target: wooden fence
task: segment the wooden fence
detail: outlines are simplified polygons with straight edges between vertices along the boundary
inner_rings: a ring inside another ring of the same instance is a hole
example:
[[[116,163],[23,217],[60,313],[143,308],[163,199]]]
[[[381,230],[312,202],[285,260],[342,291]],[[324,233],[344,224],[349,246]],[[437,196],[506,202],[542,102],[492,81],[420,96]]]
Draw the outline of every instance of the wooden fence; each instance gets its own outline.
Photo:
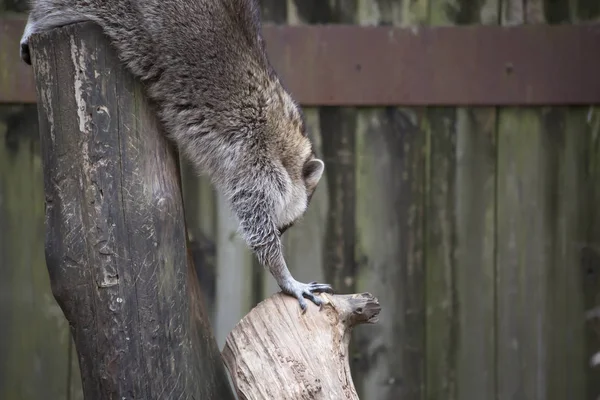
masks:
[[[600,395],[600,366],[590,366],[591,357],[600,350],[600,307],[600,109],[592,105],[529,107],[304,107],[309,130],[326,165],[326,174],[302,223],[285,233],[285,254],[296,279],[330,282],[341,293],[369,291],[378,297],[382,306],[379,324],[354,332],[355,346],[352,369],[361,399],[560,400],[598,399]],[[2,105],[0,109],[0,282],[0,399],[75,399],[83,397],[68,327],[50,292],[43,254],[43,198],[35,105]],[[333,23],[406,26],[429,25],[466,25],[572,24],[600,20],[600,4],[595,0],[463,0],[262,0],[264,21],[291,25]],[[221,348],[226,334],[257,302],[278,289],[271,276],[260,267],[235,233],[237,225],[206,179],[195,177],[186,166],[183,171],[186,214],[195,244],[196,262],[211,310],[213,328]],[[0,2],[12,11],[21,11],[21,2]]]

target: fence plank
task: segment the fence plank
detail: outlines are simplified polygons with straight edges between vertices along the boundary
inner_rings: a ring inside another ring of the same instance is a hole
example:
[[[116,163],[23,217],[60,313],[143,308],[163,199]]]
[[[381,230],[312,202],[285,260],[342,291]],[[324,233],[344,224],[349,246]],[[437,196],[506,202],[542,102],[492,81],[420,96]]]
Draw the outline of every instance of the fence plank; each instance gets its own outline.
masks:
[[[575,108],[556,108],[542,114],[545,134],[554,143],[555,151],[550,153],[556,164],[556,170],[549,172],[554,174],[554,209],[550,214],[553,224],[551,232],[552,238],[552,258],[545,271],[551,286],[548,295],[548,320],[551,327],[548,331],[548,399],[585,399],[589,398],[585,385],[585,378],[589,370],[586,366],[584,335],[585,320],[584,313],[584,299],[581,281],[581,244],[586,241],[587,222],[594,206],[589,201],[589,191],[586,185],[586,165],[582,161],[587,158],[589,138],[589,132],[587,128],[587,109],[580,107]]]
[[[537,111],[507,109],[500,112],[498,178],[498,392],[500,399],[518,398],[541,399],[587,398],[583,380],[586,375],[582,337],[583,300],[580,286],[580,245],[585,239],[585,222],[591,212],[586,206],[585,165],[574,161],[584,159],[586,148],[586,133],[584,129],[566,129],[564,110],[556,109],[541,113]]]
[[[456,255],[457,230],[456,211],[456,109],[451,109],[427,109],[426,129],[428,138],[428,151],[426,197],[427,197],[425,239],[426,311],[426,399],[442,398],[452,400],[456,399],[457,318],[458,318]]]
[[[581,219],[589,215],[589,209],[585,207],[586,192],[583,185],[584,173],[583,165],[573,162],[584,155],[585,131],[566,121],[576,116],[575,109],[555,107],[551,109],[502,109],[499,114],[498,243],[498,394],[500,399],[516,398],[543,399],[586,398],[582,379],[585,375],[581,340],[582,324],[575,316],[583,314],[581,292],[577,289],[579,278],[577,244],[585,239]],[[539,1],[504,0],[502,12],[503,24],[544,23],[549,13],[545,2]]]
[[[252,291],[253,269],[253,255],[238,232],[239,223],[232,212],[226,199],[221,193],[217,193],[217,225],[216,242],[217,260],[216,264],[217,270],[216,285],[215,318],[214,332],[220,350],[224,346],[227,335],[235,326],[251,309],[255,305]]]
[[[547,360],[546,344],[547,316],[546,296],[548,292],[548,281],[544,270],[551,258],[548,246],[551,242],[549,235],[551,220],[546,217],[550,205],[545,180],[551,172],[546,145],[538,116],[535,111],[506,109],[500,112],[499,132],[498,189],[498,301],[498,399],[546,399],[547,382],[545,367]]]
[[[357,285],[359,289],[377,293],[382,306],[379,325],[371,327],[370,332],[357,331],[357,348],[368,347],[360,356],[353,372],[361,382],[362,396],[379,399],[420,399],[422,395],[424,359],[423,337],[424,333],[423,275],[424,173],[425,135],[419,130],[418,121],[412,114],[412,110],[393,109],[367,111],[361,116],[357,137],[357,255],[360,267]]]
[[[496,113],[494,109],[469,110],[458,110],[457,117],[456,170],[456,187],[455,191],[457,212],[456,285],[458,306],[457,341],[452,345],[456,347],[457,399],[494,399],[496,381],[495,332],[496,262],[495,258],[496,242],[496,153]]]
[[[361,396],[379,399],[421,399],[424,394],[425,344],[424,276],[423,251],[425,160],[426,134],[420,129],[422,109],[390,107],[362,109],[357,113],[356,164],[357,173],[356,196],[356,290],[377,293],[383,307],[379,324],[367,333],[359,329],[355,335],[357,361],[353,364],[355,381]],[[428,0],[408,1],[364,0],[357,2],[357,23],[361,25],[379,25],[408,26],[422,23],[427,16]]]
[[[578,346],[571,352],[567,352],[566,368],[568,376],[567,385],[567,394],[569,398],[586,398],[596,399],[600,398],[600,214],[598,204],[600,204],[600,134],[600,109],[596,107],[580,107],[572,110],[565,120],[565,131],[570,142],[579,138],[584,140],[585,156],[572,157],[567,161],[584,169],[585,179],[582,185],[586,188],[585,211],[578,215],[579,221],[586,231],[586,239],[580,242],[566,244],[566,249],[578,249],[571,259],[574,268],[568,270],[568,286],[565,291],[568,301],[566,312],[567,318],[566,325],[574,327],[573,331],[565,335],[563,345],[569,348],[574,343],[579,344],[583,337],[586,346],[580,352]],[[556,9],[554,13],[547,13],[548,17],[561,22],[579,23],[600,22],[600,2],[593,0],[577,0],[569,2],[568,17],[565,9]],[[580,314],[573,311],[582,301],[585,312],[584,332],[580,335]],[[583,373],[579,370],[570,367],[583,365],[586,367]],[[594,356],[598,357],[595,366],[592,362]],[[573,275],[579,266],[579,275]],[[550,7],[552,3],[548,2],[545,7]]]
[[[427,111],[426,126],[429,144],[426,225],[426,303],[427,307],[426,342],[427,399],[493,399],[495,386],[494,317],[495,280],[494,240],[495,220],[495,126],[496,114],[494,108],[448,108],[430,107]],[[471,24],[498,24],[498,0],[464,3],[445,0],[430,0],[429,25],[440,26]]]
[[[580,246],[581,258],[580,272],[581,276],[580,281],[586,315],[585,336],[585,363],[588,368],[585,378],[585,382],[588,398],[600,398],[600,209],[598,205],[600,201],[600,109],[592,108],[586,111],[586,145],[589,152],[586,164],[587,174],[586,185],[588,189],[588,206],[590,210],[587,220],[583,222],[587,231],[587,240]]]
[[[217,205],[216,194],[208,176],[199,175],[188,160],[181,160],[182,182],[186,222],[190,239],[192,253],[194,260],[194,264],[200,283],[212,326],[216,325],[215,315],[216,311],[216,277],[217,273],[216,258],[216,233],[217,229],[216,225]]]

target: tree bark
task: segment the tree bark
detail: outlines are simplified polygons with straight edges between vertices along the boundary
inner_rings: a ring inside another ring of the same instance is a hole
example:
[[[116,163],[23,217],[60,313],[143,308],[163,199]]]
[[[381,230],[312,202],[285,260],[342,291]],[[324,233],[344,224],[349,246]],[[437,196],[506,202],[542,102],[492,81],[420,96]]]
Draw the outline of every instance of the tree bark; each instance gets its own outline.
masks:
[[[99,27],[91,22],[64,27],[33,36],[31,42],[38,103],[46,205],[46,259],[53,294],[70,324],[77,350],[85,399],[234,399],[202,302],[201,293],[188,249],[177,157],[172,145],[168,142],[140,85],[122,65]]]
[[[234,329],[227,338],[223,354],[225,362],[241,400],[276,399],[280,400],[359,399],[351,377],[348,353],[351,328],[364,323],[376,323],[380,308],[378,300],[368,293],[345,295],[320,294],[327,302],[321,310],[311,302],[306,313],[302,314],[296,300],[290,296],[276,293],[256,306]]]

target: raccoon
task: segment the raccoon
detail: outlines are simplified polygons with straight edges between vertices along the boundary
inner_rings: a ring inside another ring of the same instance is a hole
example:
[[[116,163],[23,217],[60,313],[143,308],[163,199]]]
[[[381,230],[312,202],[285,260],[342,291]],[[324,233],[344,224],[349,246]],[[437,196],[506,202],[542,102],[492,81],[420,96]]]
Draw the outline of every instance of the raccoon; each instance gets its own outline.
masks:
[[[239,222],[240,233],[261,264],[268,269],[284,293],[297,298],[302,311],[306,310],[306,298],[320,306],[323,300],[314,294],[322,292],[333,293],[331,285],[317,282],[303,283],[295,280],[289,271],[282,250],[281,235],[305,213],[324,171],[324,162],[316,156],[307,134],[301,109],[284,87],[268,60],[261,31],[259,8],[255,0],[35,0],[31,3],[29,16],[20,44],[21,59],[31,65],[29,39],[31,35],[69,24],[90,21],[99,25],[115,47],[121,61],[144,85],[147,94],[157,107],[158,116],[167,134],[200,172],[208,175],[216,188],[224,194]]]

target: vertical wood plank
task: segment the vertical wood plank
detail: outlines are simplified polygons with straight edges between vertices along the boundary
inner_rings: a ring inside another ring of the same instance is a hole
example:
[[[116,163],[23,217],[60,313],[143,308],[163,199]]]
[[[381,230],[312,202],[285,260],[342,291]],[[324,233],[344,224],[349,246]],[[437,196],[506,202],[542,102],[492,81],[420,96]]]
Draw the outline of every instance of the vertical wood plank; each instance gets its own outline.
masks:
[[[427,110],[424,127],[428,135],[426,236],[426,303],[427,307],[426,338],[426,398],[431,399],[485,399],[494,397],[495,387],[494,315],[495,305],[495,157],[496,112],[494,108],[466,108],[432,107]],[[429,25],[498,24],[498,0],[475,2],[458,2],[446,0],[430,0],[428,19]]]
[[[456,256],[457,229],[456,212],[456,110],[451,108],[441,109],[428,109],[425,127],[427,133],[428,153],[426,182],[426,198],[425,257],[426,283],[425,295],[426,311],[426,399],[442,398],[456,399],[456,372],[458,316]]]
[[[412,110],[391,109],[363,111],[357,134],[357,255],[360,267],[356,289],[376,293],[382,305],[379,324],[369,327],[369,332],[356,331],[357,348],[364,349],[353,371],[357,388],[360,382],[360,395],[365,398],[382,399],[422,399],[424,380],[424,355],[423,252],[425,137]]]
[[[586,114],[586,123],[588,156],[587,161],[587,175],[586,184],[589,196],[588,205],[590,210],[589,217],[584,223],[587,231],[587,239],[580,248],[581,256],[581,288],[583,292],[584,307],[586,311],[585,342],[586,347],[584,352],[587,371],[585,382],[588,398],[600,398],[600,210],[598,206],[600,199],[600,108],[590,108]]]
[[[497,222],[496,217],[496,114],[494,109],[461,109],[457,111],[456,168],[456,187],[455,192],[457,231],[456,264],[457,315],[456,366],[457,399],[494,399],[496,384],[495,325],[495,289],[496,266],[495,259]]]
[[[499,130],[498,226],[498,387],[500,399],[518,398],[541,399],[587,398],[584,380],[586,374],[583,339],[583,302],[580,284],[580,243],[585,242],[585,221],[589,219],[590,211],[586,206],[585,169],[586,133],[572,121],[568,126],[565,122],[577,114],[567,116],[564,109],[550,109],[545,111],[505,109],[501,111]]]
[[[591,208],[595,206],[590,201],[588,188],[586,184],[586,163],[589,139],[589,132],[586,121],[587,111],[585,107],[563,107],[543,114],[543,119],[545,134],[556,143],[557,153],[551,154],[557,160],[556,182],[556,210],[552,213],[554,219],[552,259],[546,271],[550,285],[548,296],[549,324],[552,328],[548,332],[548,383],[549,399],[578,398],[585,399],[589,398],[585,383],[588,372],[584,340],[585,335],[584,298],[581,282],[581,244],[586,241],[587,223],[593,213]]]
[[[426,132],[421,129],[423,109],[391,107],[360,109],[357,114],[356,164],[357,172],[356,197],[356,243],[357,277],[356,290],[376,293],[382,305],[381,317],[378,324],[367,332],[357,328],[355,335],[356,361],[353,366],[353,376],[361,398],[386,399],[422,399],[425,394],[425,368],[424,249],[423,231],[425,220],[425,170]],[[380,25],[409,26],[426,22],[428,1],[359,0],[357,4],[357,23],[364,25]]]
[[[498,255],[498,399],[545,399],[547,385],[545,368],[547,360],[547,311],[545,299],[548,292],[548,281],[544,271],[550,261],[548,245],[552,244],[549,234],[551,220],[545,217],[550,205],[545,181],[552,172],[547,150],[551,144],[543,134],[538,116],[533,110],[502,109],[500,113],[498,148]]]
[[[207,311],[212,325],[216,323],[215,318],[216,308],[215,304],[216,282],[216,216],[217,212],[215,191],[208,177],[198,174],[187,160],[181,160],[182,184],[186,223],[195,267],[205,301]]]
[[[68,324],[52,295],[44,255],[44,198],[38,136],[37,113],[35,106],[0,107],[0,275],[0,380],[0,398],[9,399],[37,400],[50,398],[59,400],[68,398],[68,346],[70,339]]]
[[[543,399],[587,398],[583,380],[585,375],[584,352],[582,345],[582,324],[577,317],[583,313],[581,289],[577,289],[580,278],[578,243],[585,241],[584,222],[589,216],[584,179],[585,130],[581,128],[573,108],[555,107],[550,109],[504,108],[499,113],[498,208],[498,390],[500,399],[516,398]],[[542,1],[503,0],[502,21],[504,25],[545,23],[546,19],[559,21],[570,18],[566,14],[558,16],[557,12],[568,12],[569,8],[546,7],[550,4]]]
[[[217,193],[217,226],[216,241],[217,255],[216,264],[217,268],[216,287],[215,318],[214,332],[219,348],[222,349],[225,343],[226,337],[234,327],[251,309],[254,305],[253,287],[252,283],[253,277],[253,256],[243,239],[237,233],[239,224],[228,205],[227,201],[222,194]]]
[[[600,209],[598,205],[600,201],[600,151],[600,109],[596,107],[578,107],[576,112],[571,112],[566,121],[568,136],[583,136],[586,148],[585,157],[581,157],[576,161],[579,165],[584,163],[586,177],[583,185],[587,188],[585,210],[579,217],[586,231],[586,240],[579,246],[571,246],[579,249],[580,271],[579,279],[570,275],[568,291],[570,302],[582,301],[585,312],[585,322],[583,336],[585,344],[581,354],[577,351],[568,353],[568,365],[585,365],[585,374],[580,374],[571,370],[568,391],[569,396],[580,393],[579,398],[600,399]],[[587,23],[600,20],[600,2],[593,0],[570,0],[571,23]],[[579,328],[580,314],[571,312],[576,306],[567,308],[568,325]],[[569,344],[580,343],[580,336],[575,332],[565,338]],[[577,391],[581,384],[585,388]],[[582,355],[584,359],[583,363],[579,362]],[[577,298],[582,292],[582,299]]]

